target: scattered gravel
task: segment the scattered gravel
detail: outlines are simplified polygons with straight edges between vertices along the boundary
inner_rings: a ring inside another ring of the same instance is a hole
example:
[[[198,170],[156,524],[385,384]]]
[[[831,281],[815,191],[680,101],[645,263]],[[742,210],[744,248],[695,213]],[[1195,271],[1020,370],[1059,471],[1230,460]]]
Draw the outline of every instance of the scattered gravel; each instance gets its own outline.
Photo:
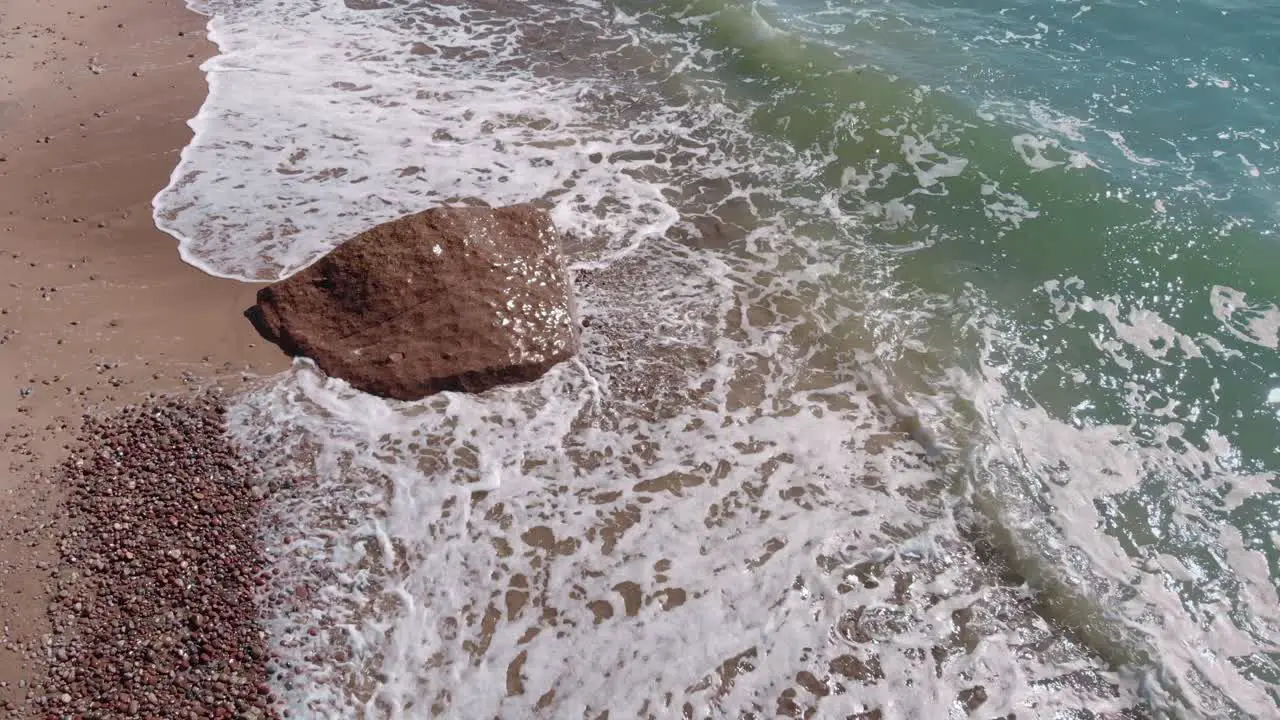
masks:
[[[256,620],[255,589],[268,582],[256,525],[263,498],[253,490],[255,476],[225,438],[222,404],[215,395],[192,398],[158,400],[86,422],[80,439],[83,446],[72,454],[61,470],[67,493],[68,529],[61,546],[63,568],[49,612],[54,631],[47,646],[47,664],[40,702],[48,718],[277,718],[269,680],[267,644]]]

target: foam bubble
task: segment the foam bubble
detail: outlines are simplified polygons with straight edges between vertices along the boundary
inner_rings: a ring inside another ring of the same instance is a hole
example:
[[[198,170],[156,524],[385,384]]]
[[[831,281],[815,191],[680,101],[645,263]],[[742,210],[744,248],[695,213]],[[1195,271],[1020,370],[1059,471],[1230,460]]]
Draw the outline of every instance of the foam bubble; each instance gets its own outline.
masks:
[[[1280,308],[1272,303],[1260,302],[1252,303],[1243,292],[1230,287],[1218,285],[1212,288],[1210,300],[1214,316],[1220,323],[1223,330],[1241,340],[1270,349],[1280,348]]]
[[[1027,134],[1021,134],[1013,137],[1012,142],[1015,151],[1027,166],[1034,171],[1041,171],[1062,165],[1063,161],[1050,160],[1044,156],[1044,150],[1051,148],[1057,148],[1057,142],[1051,139],[1039,137]]]

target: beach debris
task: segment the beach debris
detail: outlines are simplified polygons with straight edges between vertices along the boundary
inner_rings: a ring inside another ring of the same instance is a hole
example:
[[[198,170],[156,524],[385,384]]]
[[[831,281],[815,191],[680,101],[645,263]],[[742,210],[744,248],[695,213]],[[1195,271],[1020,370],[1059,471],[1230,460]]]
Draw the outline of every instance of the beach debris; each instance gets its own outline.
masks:
[[[258,291],[258,304],[246,313],[261,333],[288,353],[310,358],[328,375],[344,379],[359,390],[386,397],[410,401],[444,390],[480,392],[498,385],[535,380],[553,366],[573,356],[578,346],[578,327],[570,282],[564,268],[559,235],[546,212],[529,204],[506,207],[440,207],[397,219],[365,231],[292,277]]]

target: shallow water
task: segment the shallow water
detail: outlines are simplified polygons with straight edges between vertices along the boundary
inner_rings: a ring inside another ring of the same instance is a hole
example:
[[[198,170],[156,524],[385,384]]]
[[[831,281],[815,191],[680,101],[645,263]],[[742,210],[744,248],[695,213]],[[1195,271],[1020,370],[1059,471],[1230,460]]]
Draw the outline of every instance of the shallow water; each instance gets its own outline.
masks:
[[[1187,2],[1168,7],[1029,2],[1008,6],[788,1],[784,3],[409,2],[405,0],[213,0],[200,4],[222,53],[206,65],[212,90],[171,184],[156,199],[156,221],[179,239],[185,259],[212,273],[246,279],[283,277],[369,224],[451,199],[545,203],[564,232],[587,326],[582,356],[530,386],[396,404],[361,395],[301,364],[236,410],[235,431],[246,446],[281,458],[271,538],[281,579],[268,604],[273,640],[290,669],[284,695],[301,717],[726,717],[816,713],[818,717],[1108,716],[1271,717],[1280,703],[1277,407],[1280,344],[1271,131],[1274,12]]]

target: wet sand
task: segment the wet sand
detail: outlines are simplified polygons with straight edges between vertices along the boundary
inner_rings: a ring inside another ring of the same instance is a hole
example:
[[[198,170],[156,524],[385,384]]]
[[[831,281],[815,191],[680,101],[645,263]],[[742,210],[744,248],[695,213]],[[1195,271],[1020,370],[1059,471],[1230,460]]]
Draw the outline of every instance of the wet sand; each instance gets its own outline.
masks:
[[[67,571],[59,569],[57,546],[65,521],[65,496],[55,476],[85,412],[97,414],[145,399],[149,394],[217,385],[232,389],[285,367],[285,357],[261,341],[240,313],[251,304],[256,287],[209,277],[179,261],[175,240],[153,228],[150,199],[165,183],[191,133],[184,122],[197,111],[207,89],[197,65],[215,50],[204,38],[204,18],[186,10],[178,0],[47,0],[37,3],[10,3],[0,15],[0,426],[0,619],[0,711],[23,704],[39,669],[50,627],[47,609]]]

